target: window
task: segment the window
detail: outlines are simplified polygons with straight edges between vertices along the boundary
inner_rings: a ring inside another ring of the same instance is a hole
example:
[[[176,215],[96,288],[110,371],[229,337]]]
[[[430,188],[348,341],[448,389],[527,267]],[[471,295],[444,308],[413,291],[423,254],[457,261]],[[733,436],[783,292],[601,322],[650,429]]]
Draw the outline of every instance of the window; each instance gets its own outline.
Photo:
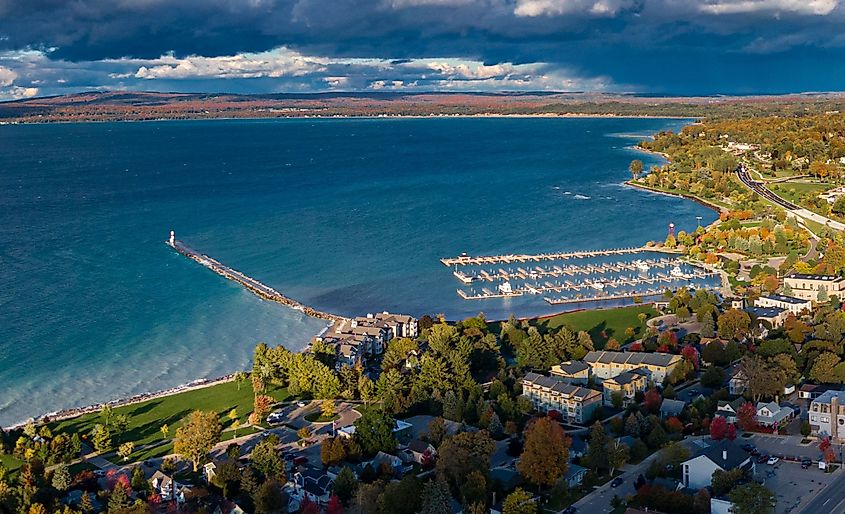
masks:
[[[838,424],[841,426],[845,426],[845,418],[841,418],[841,416],[838,420]]]

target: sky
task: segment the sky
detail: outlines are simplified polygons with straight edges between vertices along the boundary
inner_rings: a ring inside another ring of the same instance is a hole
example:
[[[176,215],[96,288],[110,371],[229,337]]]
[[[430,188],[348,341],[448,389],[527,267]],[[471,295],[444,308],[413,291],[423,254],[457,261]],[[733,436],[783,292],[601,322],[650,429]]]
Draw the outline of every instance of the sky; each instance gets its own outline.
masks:
[[[753,94],[845,90],[845,0],[498,0],[0,0],[0,100],[101,90],[257,93],[355,91],[596,91],[676,95]]]

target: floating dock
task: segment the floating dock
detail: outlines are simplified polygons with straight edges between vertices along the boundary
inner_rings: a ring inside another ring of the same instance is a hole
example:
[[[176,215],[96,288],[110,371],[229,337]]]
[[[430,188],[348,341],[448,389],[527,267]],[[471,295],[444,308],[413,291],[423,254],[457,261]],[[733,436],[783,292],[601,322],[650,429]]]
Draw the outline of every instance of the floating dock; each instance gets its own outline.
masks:
[[[261,282],[225,265],[213,258],[194,250],[180,241],[175,239],[175,235],[172,231],[170,238],[166,244],[181,254],[195,261],[216,273],[239,284],[254,294],[265,300],[272,301],[300,311],[309,316],[334,322],[345,321],[344,317],[314,309],[288,297]]]
[[[441,263],[448,267],[468,265],[488,265],[524,263],[554,260],[565,260],[595,257],[634,254],[647,252],[674,253],[669,249],[646,247],[632,247],[626,248],[601,250],[566,252],[534,254],[514,254],[490,256],[476,256],[462,255],[458,257],[440,259]]]

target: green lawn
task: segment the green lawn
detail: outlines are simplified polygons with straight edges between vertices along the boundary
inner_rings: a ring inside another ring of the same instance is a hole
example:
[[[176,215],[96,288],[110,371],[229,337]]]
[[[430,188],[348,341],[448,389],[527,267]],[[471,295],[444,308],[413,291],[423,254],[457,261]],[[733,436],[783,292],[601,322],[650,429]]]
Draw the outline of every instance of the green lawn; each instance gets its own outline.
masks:
[[[313,423],[327,423],[336,420],[340,418],[340,414],[335,414],[329,417],[326,417],[319,411],[307,414],[304,418],[306,420]]]
[[[834,187],[834,184],[820,183],[786,182],[785,183],[773,184],[769,186],[772,191],[790,202],[798,204],[801,196],[807,193],[811,193],[818,194]]]
[[[0,462],[4,467],[8,469],[10,473],[15,473],[22,466],[23,462],[10,455],[6,454],[0,454]]]
[[[622,344],[641,336],[643,332],[643,326],[638,318],[638,314],[646,313],[650,319],[658,313],[650,304],[644,304],[620,308],[597,310],[588,310],[561,314],[536,320],[532,322],[550,328],[556,328],[567,325],[578,331],[582,330],[589,333],[599,349],[611,337],[615,338]],[[629,327],[634,327],[637,331],[633,338],[625,337],[625,329]]]
[[[121,442],[132,441],[138,446],[162,440],[161,426],[167,424],[170,428],[168,437],[172,438],[184,418],[194,410],[214,411],[219,414],[224,427],[232,424],[226,415],[233,409],[237,409],[241,423],[246,423],[249,415],[253,408],[253,392],[250,384],[242,384],[239,391],[235,381],[212,386],[114,409],[114,415],[127,414],[130,419],[127,431],[115,440],[115,446]],[[50,427],[54,433],[62,432],[88,434],[96,423],[103,422],[98,412],[51,424]],[[278,401],[288,400],[289,394],[285,388],[271,387],[267,393]],[[238,434],[246,434],[246,429],[241,429]]]

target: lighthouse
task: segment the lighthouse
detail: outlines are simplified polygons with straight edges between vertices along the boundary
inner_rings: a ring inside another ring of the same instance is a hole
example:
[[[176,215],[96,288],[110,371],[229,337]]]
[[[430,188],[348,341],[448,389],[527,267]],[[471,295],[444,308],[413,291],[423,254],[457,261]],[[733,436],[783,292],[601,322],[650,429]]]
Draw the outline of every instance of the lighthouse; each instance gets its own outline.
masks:
[[[674,237],[675,233],[675,227],[674,223],[669,223],[668,230],[668,235]]]
[[[170,231],[169,244],[171,246],[175,246],[175,231],[173,230]]]

